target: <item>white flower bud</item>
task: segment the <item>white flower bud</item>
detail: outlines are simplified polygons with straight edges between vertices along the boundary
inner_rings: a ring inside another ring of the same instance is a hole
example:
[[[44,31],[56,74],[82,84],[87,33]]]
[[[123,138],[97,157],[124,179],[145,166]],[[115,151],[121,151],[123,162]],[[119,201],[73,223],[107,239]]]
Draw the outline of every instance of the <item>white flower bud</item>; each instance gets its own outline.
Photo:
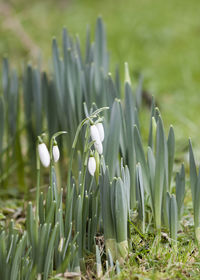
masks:
[[[45,144],[46,143],[42,143],[38,145],[38,151],[41,162],[44,167],[48,167],[50,163],[50,155],[48,150]]]
[[[102,123],[97,123],[96,126],[98,130],[100,138],[100,141],[103,142],[104,138],[104,128]]]
[[[56,163],[58,161],[60,157],[60,153],[59,149],[57,145],[54,145],[53,148],[53,152],[52,150],[53,154],[53,158]]]
[[[103,147],[101,141],[99,142],[95,142],[94,145],[97,151],[100,155],[103,153]]]
[[[94,177],[94,174],[96,170],[96,162],[94,157],[89,157],[88,164],[88,170],[92,177],[93,175]]]
[[[95,125],[91,125],[90,128],[90,133],[92,140],[93,141],[94,141],[98,143],[101,141],[100,138],[99,132],[96,126]]]

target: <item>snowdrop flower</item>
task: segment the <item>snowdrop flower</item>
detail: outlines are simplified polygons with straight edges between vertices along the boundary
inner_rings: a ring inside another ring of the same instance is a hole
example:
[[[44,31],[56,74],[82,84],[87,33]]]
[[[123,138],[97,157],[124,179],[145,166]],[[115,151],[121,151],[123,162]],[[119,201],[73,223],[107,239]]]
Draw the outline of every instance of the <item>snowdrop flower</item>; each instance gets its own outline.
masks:
[[[50,155],[46,145],[44,144],[46,143],[42,143],[38,145],[38,151],[41,162],[44,167],[48,167],[50,163]]]
[[[101,142],[99,132],[96,126],[97,125],[91,125],[90,128],[90,134],[93,142],[94,140],[95,142],[96,143],[97,143]]]
[[[89,156],[88,165],[88,170],[91,176],[94,176],[94,174],[96,170],[96,162],[94,157],[92,155],[90,158]]]
[[[104,137],[104,128],[102,123],[97,123],[96,126],[98,130],[101,143],[102,141],[103,143]]]
[[[53,148],[52,153],[53,151],[53,158],[56,163],[58,161],[60,157],[60,153],[59,149],[57,145],[54,145]]]
[[[101,140],[102,142],[104,138],[104,131],[103,126],[104,125],[100,124],[99,129],[97,125],[91,125],[90,128],[90,133],[91,137],[94,142],[94,145],[98,153],[101,154],[103,153],[103,148]]]
[[[103,147],[101,141],[99,142],[95,142],[94,145],[97,151],[100,155],[103,153]]]

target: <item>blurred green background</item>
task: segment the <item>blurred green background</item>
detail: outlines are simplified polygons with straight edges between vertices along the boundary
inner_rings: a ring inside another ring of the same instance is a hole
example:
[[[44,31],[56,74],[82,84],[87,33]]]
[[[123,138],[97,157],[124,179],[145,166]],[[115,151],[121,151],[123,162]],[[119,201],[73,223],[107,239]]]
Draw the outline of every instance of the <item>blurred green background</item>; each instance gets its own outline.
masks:
[[[187,139],[190,135],[198,147],[200,147],[199,136],[200,117],[198,113],[200,109],[200,100],[199,96],[200,84],[200,0],[170,0],[166,1],[158,0],[103,0],[99,1],[91,0],[34,0],[30,1],[20,0],[4,1],[0,0],[0,56],[7,54],[12,64],[21,70],[24,62],[31,60],[37,63],[38,49],[43,61],[43,67],[49,67],[51,59],[51,38],[55,35],[60,43],[62,27],[66,26],[70,34],[74,36],[78,33],[84,50],[86,28],[89,23],[93,35],[97,16],[102,15],[107,31],[107,38],[112,70],[118,62],[123,74],[124,61],[128,61],[133,78],[135,73],[141,72],[144,76],[144,83],[145,89],[156,97],[166,126],[173,123],[176,136],[180,142],[187,143]]]

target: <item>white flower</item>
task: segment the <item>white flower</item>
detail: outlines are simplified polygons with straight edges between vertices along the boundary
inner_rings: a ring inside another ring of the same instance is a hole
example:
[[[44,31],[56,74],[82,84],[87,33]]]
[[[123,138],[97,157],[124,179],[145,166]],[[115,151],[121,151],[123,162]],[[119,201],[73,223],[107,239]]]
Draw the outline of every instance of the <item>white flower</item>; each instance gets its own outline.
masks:
[[[96,126],[98,130],[100,138],[100,141],[103,142],[104,138],[104,128],[102,123],[97,123]]]
[[[96,141],[94,144],[94,145],[98,153],[101,154],[103,153],[103,147],[101,141],[97,143]]]
[[[46,143],[42,143],[38,145],[38,151],[41,162],[42,163],[44,167],[48,167],[50,163],[50,155],[48,150],[45,144]]]
[[[53,152],[52,150],[53,154],[53,158],[56,163],[58,161],[60,157],[60,153],[59,149],[57,145],[54,145],[53,148]]]
[[[94,157],[89,157],[88,164],[88,170],[92,177],[93,175],[94,177],[94,174],[96,170],[96,162]]]
[[[100,134],[98,129],[99,128],[95,125],[90,126],[90,133],[91,137],[94,142],[94,145],[98,153],[101,154],[103,153],[103,147],[101,141],[101,139],[105,138],[104,137],[104,133],[103,126],[101,123],[100,128]]]
[[[97,125],[91,125],[90,128],[90,134],[93,142],[94,141],[98,143],[101,142],[99,132],[96,126]]]

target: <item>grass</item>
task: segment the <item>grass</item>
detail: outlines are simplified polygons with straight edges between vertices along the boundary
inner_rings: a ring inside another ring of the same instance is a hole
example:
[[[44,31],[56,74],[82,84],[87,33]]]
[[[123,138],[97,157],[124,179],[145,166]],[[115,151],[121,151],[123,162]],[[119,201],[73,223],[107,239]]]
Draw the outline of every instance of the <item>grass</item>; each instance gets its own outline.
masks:
[[[187,238],[183,237],[179,237],[179,243],[177,251],[166,242],[168,236],[163,234],[161,243],[157,244],[158,240],[153,236],[147,236],[148,241],[144,241],[141,237],[136,234],[133,238],[134,247],[134,251],[128,262],[123,269],[121,275],[116,279],[189,279],[198,279],[199,269],[199,254],[194,242],[193,242],[191,233],[187,233]]]
[[[184,212],[184,217],[181,222],[178,233],[177,247],[173,245],[167,232],[162,230],[160,239],[158,235],[154,235],[152,230],[152,234],[141,235],[132,227],[132,250],[129,258],[122,270],[122,272],[116,279],[122,280],[123,279],[153,279],[160,279],[164,280],[171,279],[199,279],[199,266],[200,262],[199,249],[195,240],[194,235],[193,222],[190,203],[188,200],[189,194],[187,189],[187,192],[185,202],[187,205]]]
[[[113,276],[112,272],[110,272],[111,279],[115,279],[122,280],[131,279],[135,280],[144,279],[144,280],[151,279],[151,280],[158,279],[166,280],[171,279],[199,279],[199,274],[200,270],[199,267],[200,261],[199,250],[195,241],[193,230],[192,217],[187,208],[185,214],[185,218],[181,221],[181,226],[179,230],[177,247],[173,245],[167,232],[162,232],[160,238],[156,233],[154,234],[152,229],[152,234],[141,234],[135,226],[131,228],[131,240],[132,248],[129,253],[129,257],[121,269],[121,273],[117,276]],[[91,270],[87,279],[93,279],[89,277],[94,274]],[[106,273],[105,279],[110,274]],[[92,260],[88,261],[92,263]]]

